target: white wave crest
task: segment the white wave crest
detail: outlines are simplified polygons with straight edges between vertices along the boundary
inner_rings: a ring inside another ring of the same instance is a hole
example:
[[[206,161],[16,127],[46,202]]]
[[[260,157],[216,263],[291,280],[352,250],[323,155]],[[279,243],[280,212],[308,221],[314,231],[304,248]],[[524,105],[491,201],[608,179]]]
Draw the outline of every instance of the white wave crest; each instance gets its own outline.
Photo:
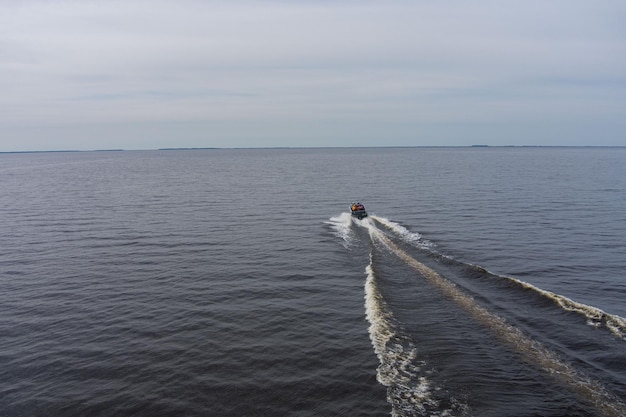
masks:
[[[334,231],[336,236],[342,239],[344,243],[344,246],[348,246],[354,238],[354,234],[352,228],[351,228],[353,221],[351,214],[344,212],[337,216],[332,217],[327,221],[325,223],[331,226]]]
[[[412,232],[403,226],[386,218],[377,216],[371,216],[375,221],[379,223],[402,239],[404,241],[415,246],[422,248],[429,248],[433,246],[433,243],[427,240],[423,239],[421,235],[416,232]]]
[[[619,316],[609,314],[600,309],[574,301],[562,295],[557,294],[550,291],[544,290],[526,282],[512,277],[506,277],[524,288],[532,290],[557,303],[562,308],[567,311],[573,312],[584,315],[587,320],[587,324],[597,328],[603,325],[615,336],[626,341],[626,320]]]
[[[386,387],[388,400],[392,406],[392,416],[442,416],[449,415],[449,410],[439,411],[439,401],[432,398],[432,387],[426,377],[420,375],[421,368],[425,363],[417,361],[417,350],[412,343],[397,332],[393,324],[393,316],[387,307],[383,298],[378,289],[370,255],[370,263],[366,268],[365,300],[366,316],[370,324],[369,331],[371,341],[380,364],[377,370],[377,380]]]

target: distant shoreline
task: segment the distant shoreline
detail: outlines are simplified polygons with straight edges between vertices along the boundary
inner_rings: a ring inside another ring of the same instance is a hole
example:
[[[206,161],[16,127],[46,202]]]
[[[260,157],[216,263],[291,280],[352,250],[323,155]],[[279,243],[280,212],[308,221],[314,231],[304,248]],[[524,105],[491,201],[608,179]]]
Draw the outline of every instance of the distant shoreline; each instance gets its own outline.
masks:
[[[172,151],[218,150],[244,150],[263,149],[272,150],[289,149],[293,150],[302,149],[389,149],[400,148],[404,149],[419,148],[439,148],[443,149],[448,148],[452,149],[465,148],[626,148],[624,145],[561,145],[557,146],[553,145],[493,145],[476,144],[472,145],[448,146],[433,145],[407,146],[369,146],[365,147],[353,146],[329,147],[290,147],[286,146],[266,147],[171,147],[151,149],[109,149],[75,150],[71,149],[63,150],[33,150],[11,151],[0,151],[0,154],[21,154],[44,153],[71,153],[94,152],[123,152],[146,151],[161,151],[165,152]]]

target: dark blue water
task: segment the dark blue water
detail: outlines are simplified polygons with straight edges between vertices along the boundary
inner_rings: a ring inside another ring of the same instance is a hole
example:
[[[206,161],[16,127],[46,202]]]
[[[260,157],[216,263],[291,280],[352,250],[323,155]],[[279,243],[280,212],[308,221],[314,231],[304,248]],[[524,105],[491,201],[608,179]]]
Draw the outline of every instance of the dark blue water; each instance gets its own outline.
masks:
[[[626,304],[626,148],[395,148],[386,149],[228,150],[0,154],[1,213],[0,292],[0,416],[278,416],[624,416],[626,408]],[[347,214],[349,202],[363,200],[371,216],[359,221]]]

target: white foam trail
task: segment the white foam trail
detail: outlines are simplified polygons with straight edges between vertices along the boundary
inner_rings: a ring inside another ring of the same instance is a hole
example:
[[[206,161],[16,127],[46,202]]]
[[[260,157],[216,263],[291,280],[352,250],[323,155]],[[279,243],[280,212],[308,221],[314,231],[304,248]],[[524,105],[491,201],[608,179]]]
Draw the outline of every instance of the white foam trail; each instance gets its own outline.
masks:
[[[600,417],[626,417],[626,405],[608,391],[598,382],[578,374],[570,365],[564,362],[553,352],[549,350],[541,344],[527,336],[517,328],[510,325],[503,319],[481,306],[470,296],[466,294],[454,284],[441,276],[437,272],[416,260],[391,241],[388,237],[373,225],[374,224],[362,224],[368,228],[372,240],[377,240],[382,243],[445,295],[466,311],[476,320],[492,331],[499,338],[508,344],[520,354],[526,361],[542,368],[556,379],[568,385],[583,398],[591,403],[597,408]]]
[[[410,340],[406,340],[395,330],[392,314],[387,308],[383,298],[378,289],[370,254],[370,263],[366,269],[365,297],[366,317],[370,324],[369,331],[371,341],[380,364],[377,370],[377,380],[383,385],[387,387],[387,397],[392,407],[392,416],[400,416],[404,417],[429,415],[430,416],[445,416],[450,415],[450,410],[439,411],[439,402],[432,398],[430,383],[424,376],[420,376],[420,368],[425,363],[416,361],[417,350]]]
[[[557,303],[562,309],[584,315],[587,319],[587,324],[593,327],[600,327],[603,323],[611,333],[622,340],[626,340],[626,320],[616,315],[612,315],[605,312],[600,309],[574,301],[566,297],[534,286],[528,283],[512,277],[506,277],[524,288],[534,291]]]
[[[377,216],[371,216],[374,220],[382,225],[394,233],[398,236],[404,241],[415,246],[422,248],[430,248],[435,245],[433,243],[422,238],[420,234],[416,232],[412,232],[403,226],[386,218]]]
[[[331,218],[327,221],[325,223],[330,225],[333,229],[335,231],[335,235],[343,240],[345,246],[349,246],[355,236],[351,227],[353,222],[351,214],[344,212],[337,216]]]
[[[620,316],[612,315],[594,307],[577,302],[566,297],[546,290],[541,289],[528,283],[515,278],[505,276],[504,278],[512,280],[524,288],[532,290],[555,302],[564,310],[584,315],[587,320],[587,324],[593,327],[599,327],[604,324],[611,333],[622,340],[626,340],[626,320]],[[406,242],[420,248],[431,248],[435,245],[423,239],[419,233],[410,231],[403,226],[384,217],[372,216],[370,217],[391,231]],[[447,258],[454,259],[446,255],[439,254]]]

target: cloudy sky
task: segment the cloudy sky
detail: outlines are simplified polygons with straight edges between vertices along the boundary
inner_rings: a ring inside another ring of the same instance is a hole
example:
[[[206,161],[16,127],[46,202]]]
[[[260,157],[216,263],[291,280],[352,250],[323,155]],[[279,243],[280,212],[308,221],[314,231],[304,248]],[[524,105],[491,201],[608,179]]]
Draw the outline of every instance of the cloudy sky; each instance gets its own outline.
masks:
[[[516,145],[626,145],[626,2],[622,0],[428,1],[310,0],[150,1],[82,0],[66,1],[0,0],[0,151],[32,150],[187,147],[343,146]]]

